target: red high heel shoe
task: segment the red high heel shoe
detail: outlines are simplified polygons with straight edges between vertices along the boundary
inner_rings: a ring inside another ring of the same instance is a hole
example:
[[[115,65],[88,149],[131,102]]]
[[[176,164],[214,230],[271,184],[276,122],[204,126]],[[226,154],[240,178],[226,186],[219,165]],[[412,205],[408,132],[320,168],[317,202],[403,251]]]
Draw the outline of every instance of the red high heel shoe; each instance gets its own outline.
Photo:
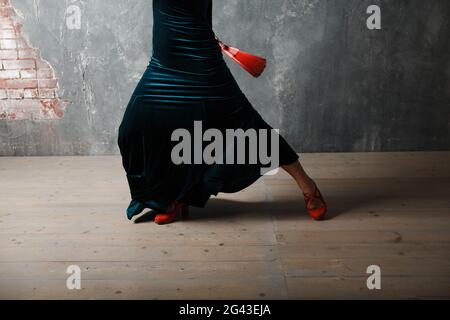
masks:
[[[318,221],[323,219],[327,211],[327,205],[321,193],[316,184],[315,185],[315,189],[313,193],[303,193],[305,201],[306,206],[305,206],[311,218]],[[322,204],[320,207],[313,208],[309,208],[310,204],[314,198],[317,199],[321,200]]]
[[[155,216],[155,223],[159,224],[159,225],[171,223],[176,221],[179,220],[188,218],[189,214],[189,209],[188,205],[182,203],[176,202],[173,208],[167,212],[163,213],[160,213]]]

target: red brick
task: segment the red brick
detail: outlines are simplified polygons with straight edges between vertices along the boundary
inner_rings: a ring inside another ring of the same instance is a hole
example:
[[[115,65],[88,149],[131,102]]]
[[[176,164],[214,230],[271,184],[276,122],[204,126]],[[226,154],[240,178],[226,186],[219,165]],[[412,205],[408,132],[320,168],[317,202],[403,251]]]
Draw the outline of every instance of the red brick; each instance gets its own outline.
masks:
[[[39,79],[38,82],[38,87],[41,88],[57,88],[58,84],[57,80],[55,79]]]
[[[37,54],[36,50],[32,49],[19,49],[18,52],[18,58],[21,59],[34,59],[38,58],[38,54]]]
[[[37,78],[40,79],[50,79],[54,78],[54,73],[52,69],[38,69],[37,72]]]
[[[0,119],[54,119],[63,117],[65,107],[67,103],[58,98],[58,81],[55,77],[53,70],[48,62],[40,58],[39,51],[32,47],[27,38],[22,32],[22,25],[16,18],[17,14],[15,10],[11,5],[10,0],[0,0]]]
[[[17,79],[13,80],[6,80],[6,88],[13,89],[33,89],[37,87],[37,80],[27,79]]]
[[[13,26],[14,24],[11,19],[6,17],[1,17],[0,15],[0,29],[14,29]]]
[[[12,89],[8,89],[7,92],[8,98],[11,99],[23,99],[24,97],[24,90],[22,89],[15,89],[17,90]]]
[[[20,78],[23,79],[37,79],[37,74],[36,70],[21,70],[20,73]]]
[[[7,13],[7,16],[0,16],[0,22],[7,22],[12,23],[12,20],[9,14],[9,11],[5,13]]]
[[[56,90],[54,89],[40,89],[38,90],[39,98],[42,99],[53,99],[57,97]]]
[[[27,99],[34,99],[39,98],[39,94],[37,89],[24,89],[24,98]]]
[[[15,29],[0,29],[0,39],[14,39],[16,38],[16,34],[14,30]]]
[[[0,29],[3,30],[11,30],[15,31],[14,24],[10,19],[6,18],[1,18],[0,16]]]
[[[16,70],[35,69],[36,65],[35,60],[27,59],[29,60],[7,60],[3,61],[3,68],[6,70]]]
[[[14,60],[18,58],[18,54],[17,50],[0,50],[0,60]]]
[[[0,39],[0,49],[6,49],[8,50],[13,49],[17,49],[17,40],[15,39]]]
[[[20,72],[16,70],[0,70],[0,78],[5,79],[16,79],[20,78]]]

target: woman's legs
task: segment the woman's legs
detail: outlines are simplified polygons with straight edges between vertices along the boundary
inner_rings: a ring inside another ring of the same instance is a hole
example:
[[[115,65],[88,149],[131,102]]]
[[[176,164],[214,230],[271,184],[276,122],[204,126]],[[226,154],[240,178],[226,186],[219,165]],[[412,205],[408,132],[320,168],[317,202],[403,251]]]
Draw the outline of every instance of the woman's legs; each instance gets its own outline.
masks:
[[[293,163],[288,165],[283,165],[282,168],[294,178],[303,193],[313,193],[316,185],[313,179],[308,176],[301,164],[298,160]],[[319,199],[314,197],[310,204],[307,208],[313,209],[321,206],[323,202]]]

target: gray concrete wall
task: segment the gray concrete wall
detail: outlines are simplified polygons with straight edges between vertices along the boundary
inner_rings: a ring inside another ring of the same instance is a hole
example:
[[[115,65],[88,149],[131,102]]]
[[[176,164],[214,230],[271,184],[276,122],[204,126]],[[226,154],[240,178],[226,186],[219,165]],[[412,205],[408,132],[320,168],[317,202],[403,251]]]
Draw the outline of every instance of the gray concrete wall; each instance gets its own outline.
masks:
[[[214,27],[217,34],[224,40],[245,50],[265,56],[268,60],[268,68],[260,79],[254,79],[229,60],[230,68],[249,99],[268,122],[281,131],[298,152],[359,151],[450,150],[450,85],[449,38],[450,0],[215,0]],[[51,63],[59,79],[61,96],[71,101],[62,119],[41,121],[19,120],[0,120],[0,155],[56,155],[117,154],[117,129],[130,95],[149,61],[151,52],[151,0],[12,0],[13,5],[24,17],[24,29],[33,45],[40,49],[42,57]],[[69,4],[79,5],[82,11],[82,25],[80,30],[70,30],[66,28],[65,11]],[[368,30],[366,26],[366,9],[373,3],[382,8],[382,30]]]

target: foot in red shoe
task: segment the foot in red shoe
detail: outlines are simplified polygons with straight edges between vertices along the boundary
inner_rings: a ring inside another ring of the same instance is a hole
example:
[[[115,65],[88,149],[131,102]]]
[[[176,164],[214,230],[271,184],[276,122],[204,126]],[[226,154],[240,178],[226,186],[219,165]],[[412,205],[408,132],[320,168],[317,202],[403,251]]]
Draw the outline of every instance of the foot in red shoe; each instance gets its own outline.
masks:
[[[315,183],[314,184],[314,192],[312,193],[303,193],[305,202],[305,206],[307,211],[311,218],[315,220],[323,220],[326,214],[327,210],[327,205],[319,189]],[[319,205],[316,204],[319,203]]]
[[[154,222],[160,225],[172,223],[178,220],[185,219],[188,217],[189,213],[188,207],[187,205],[182,203],[176,202],[171,207],[167,212],[156,214]]]

